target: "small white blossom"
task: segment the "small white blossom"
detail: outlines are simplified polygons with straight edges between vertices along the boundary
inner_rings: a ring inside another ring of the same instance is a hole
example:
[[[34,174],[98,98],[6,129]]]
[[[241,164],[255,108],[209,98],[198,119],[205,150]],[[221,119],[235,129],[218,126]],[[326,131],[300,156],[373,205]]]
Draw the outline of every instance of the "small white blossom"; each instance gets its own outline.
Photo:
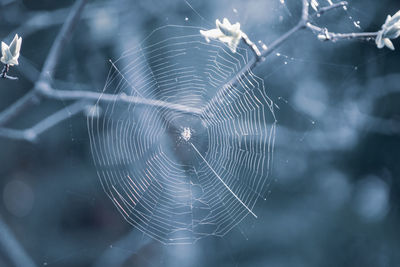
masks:
[[[323,31],[322,33],[321,31],[320,35],[319,33],[317,37],[320,41],[326,41],[331,39],[330,33],[329,32],[327,28],[324,28]]]
[[[217,39],[222,42],[227,43],[231,51],[234,53],[236,52],[236,49],[239,43],[243,33],[240,29],[240,23],[231,24],[227,18],[224,18],[222,24],[217,18],[216,23],[216,29],[207,30],[207,31],[200,30],[201,36],[202,34],[205,38],[207,42],[210,42],[210,39]]]
[[[317,0],[311,0],[311,7],[316,11],[318,11],[319,7],[319,4]]]
[[[322,41],[326,41],[327,39],[327,38],[325,34],[318,34],[317,39],[318,37],[318,40]]]
[[[376,38],[376,44],[378,48],[382,48],[385,46],[392,50],[394,50],[395,49],[391,39],[395,39],[399,37],[400,35],[400,11],[399,11],[394,15],[392,16],[388,15],[386,20],[384,24],[383,23],[382,28],[378,33],[378,34]]]
[[[22,41],[22,37],[19,37],[17,33],[9,46],[3,42],[1,44],[1,49],[2,55],[1,59],[0,59],[2,63],[11,66],[18,65],[18,60],[20,53],[21,45]]]

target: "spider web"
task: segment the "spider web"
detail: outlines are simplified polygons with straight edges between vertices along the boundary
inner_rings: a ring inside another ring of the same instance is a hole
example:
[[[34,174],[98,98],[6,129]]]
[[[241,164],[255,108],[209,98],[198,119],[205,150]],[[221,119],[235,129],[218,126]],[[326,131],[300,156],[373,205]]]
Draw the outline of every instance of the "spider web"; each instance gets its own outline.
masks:
[[[266,196],[272,159],[276,122],[272,100],[267,96],[263,81],[248,69],[239,78],[238,73],[245,67],[252,55],[246,48],[240,48],[233,54],[225,44],[215,41],[207,43],[199,33],[200,27],[166,26],[153,31],[138,47],[126,51],[120,58],[113,62],[98,105],[102,100],[104,112],[102,117],[88,116],[88,127],[93,158],[104,190],[127,222],[149,236],[166,244],[193,243],[206,236],[223,236],[250,214],[256,217],[255,205],[258,199]]]

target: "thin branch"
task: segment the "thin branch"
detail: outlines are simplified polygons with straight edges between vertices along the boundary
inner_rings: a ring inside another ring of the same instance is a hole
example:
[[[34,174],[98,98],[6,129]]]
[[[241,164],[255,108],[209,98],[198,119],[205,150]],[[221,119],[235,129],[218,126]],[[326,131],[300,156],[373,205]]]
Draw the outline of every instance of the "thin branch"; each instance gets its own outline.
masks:
[[[86,100],[80,100],[66,107],[47,117],[32,127],[27,129],[20,130],[4,128],[0,128],[0,137],[2,137],[17,140],[22,140],[30,142],[35,142],[42,133],[48,130],[63,121],[81,112],[86,109],[86,107],[91,103]]]
[[[49,54],[46,59],[38,81],[38,83],[48,82],[51,78],[53,74],[54,69],[58,61],[64,47],[66,43],[78,21],[81,13],[87,1],[88,0],[77,0],[72,8],[70,13],[57,36],[50,50]],[[31,105],[38,100],[37,98],[38,90],[35,84],[34,89],[29,92],[23,97],[18,100],[4,111],[0,113],[0,126],[4,125]]]
[[[121,102],[148,105],[162,108],[166,108],[180,112],[200,115],[201,113],[200,109],[185,107],[187,106],[162,101],[154,100],[131,96],[124,94],[115,95],[111,94],[102,94],[94,92],[84,91],[73,91],[61,90],[48,89],[39,91],[48,98],[63,100],[79,100],[74,103],[60,110],[46,118],[30,128],[22,130],[18,130],[5,128],[0,128],[0,137],[3,137],[16,140],[24,140],[30,142],[35,142],[40,134],[53,127],[59,123],[84,110],[89,104],[97,101],[106,102],[112,102],[119,101]]]
[[[346,39],[368,39],[375,38],[378,34],[378,32],[370,32],[350,33],[337,33],[329,32],[326,28],[322,28],[317,26],[310,23],[307,23],[306,27],[314,32],[318,33],[318,34],[322,35],[323,40],[330,41],[334,41]]]
[[[145,105],[162,108],[183,113],[188,113],[196,115],[201,115],[201,109],[189,107],[184,105],[167,102],[165,101],[149,99],[141,97],[133,96],[126,95],[125,93],[116,94],[96,93],[98,92],[75,90],[74,91],[68,90],[58,90],[51,88],[47,83],[43,83],[38,85],[40,88],[40,92],[41,96],[51,99],[64,100],[62,101],[73,100],[90,100],[96,102],[110,102],[119,101],[125,103],[131,103],[141,105]]]
[[[123,236],[118,240],[114,242],[110,247],[106,249],[103,253],[98,259],[94,265],[96,267],[107,267],[111,266],[116,267],[123,266],[126,261],[134,254],[141,256],[139,253],[141,249],[149,244],[153,241],[151,238],[146,235],[139,233],[137,229],[133,229],[127,234]]]
[[[7,63],[6,66],[5,64],[0,74],[0,78],[14,80],[19,80],[17,79],[19,78],[10,76],[6,73],[8,73],[10,67]]]
[[[182,112],[200,114],[200,110],[191,108],[177,104],[125,95],[125,94],[114,95],[83,91],[54,90],[49,83],[53,76],[53,72],[58,62],[63,49],[67,41],[79,19],[79,17],[87,0],[78,0],[72,8],[68,17],[57,36],[49,53],[46,59],[38,81],[35,84],[34,89],[29,92],[5,110],[0,113],[0,126],[4,125],[27,108],[33,104],[39,102],[42,97],[61,100],[69,100],[96,101],[109,102],[117,100],[128,103],[132,103],[155,106]],[[82,110],[81,101],[68,107],[70,113],[69,114],[62,110],[50,116],[30,129],[19,130],[4,128],[0,128],[0,136],[12,139],[21,140],[25,140],[31,142],[35,141],[41,133],[74,114]]]
[[[69,7],[63,7],[55,10],[35,11],[27,12],[21,20],[21,25],[11,32],[9,34],[5,39],[12,39],[17,32],[21,36],[27,37],[40,30],[43,30],[55,26],[62,25],[65,21],[70,11]],[[97,3],[92,1],[92,3],[88,3],[85,9],[82,13],[80,17],[84,20],[88,20],[96,18],[98,16],[98,12],[105,9],[113,13],[114,16],[118,16],[120,14],[115,12],[113,8],[116,4],[112,2]]]
[[[245,44],[252,50],[255,55],[250,61],[239,70],[238,73],[222,86],[222,90],[227,90],[228,88],[236,86],[238,82],[244,78],[248,72],[252,70],[269,55],[276,50],[279,46],[285,42],[294,34],[298,31],[302,29],[306,28],[306,24],[308,20],[308,6],[309,8],[308,0],[302,0],[302,10],[301,17],[298,23],[292,28],[287,32],[280,37],[269,45],[259,56],[258,54],[258,50],[254,50],[253,46],[248,44],[250,43],[245,40]]]
[[[318,38],[325,41],[336,41],[340,40],[359,39],[367,40],[375,38],[379,32],[372,32],[350,33],[337,33],[329,32],[327,28],[322,28],[312,24],[307,17],[306,24],[306,28],[310,29],[313,32],[318,34]],[[318,8],[318,11],[315,13],[319,16],[327,12],[338,8],[342,8],[347,6],[349,2],[343,1],[324,7]]]
[[[325,36],[324,40],[331,41],[335,41],[343,39],[371,39],[377,37],[378,32],[345,33],[335,33],[329,32],[326,28],[322,28],[312,24],[310,21],[309,6],[308,0],[302,0],[302,13],[301,18],[297,24],[287,32],[280,37],[269,45],[258,57],[257,53],[251,45],[247,41],[245,42],[249,47],[256,54],[255,61],[249,62],[251,64],[247,64],[240,73],[246,73],[245,67],[250,70],[257,66],[258,62],[262,61],[266,57],[276,50],[279,46],[285,42],[295,33],[300,30],[305,29],[309,29],[313,32],[319,34],[319,37]],[[324,7],[319,8],[317,15],[321,15],[327,12],[338,8],[347,6],[349,4],[345,1],[343,1]],[[236,84],[230,81],[225,85],[232,84]]]
[[[301,18],[296,25],[287,32],[280,37],[269,45],[266,50],[264,50],[260,57],[256,58],[257,62],[261,61],[261,60],[269,55],[274,51],[282,44],[288,40],[293,34],[300,30],[305,28],[307,23],[309,14],[308,11],[308,5],[309,5],[307,0],[302,0],[302,9]],[[255,68],[256,64],[252,67]]]
[[[34,262],[19,243],[12,232],[3,220],[0,216],[0,244],[1,244],[0,248],[16,267],[34,267],[36,266]]]
[[[338,8],[342,8],[347,6],[348,4],[348,2],[344,1],[340,1],[342,2],[335,3],[331,5],[324,7],[318,9],[317,14],[320,15],[324,14],[324,13]]]
[[[24,110],[36,102],[38,102],[37,93],[35,90],[31,90],[26,94],[15,102],[5,110],[0,113],[0,126],[4,125],[10,121]]]
[[[56,39],[46,60],[38,81],[35,85],[35,88],[4,111],[0,113],[0,126],[5,124],[32,104],[43,98],[62,100],[84,100],[94,102],[112,102],[116,101],[135,104],[148,105],[185,113],[190,113],[196,115],[201,115],[202,113],[200,109],[158,100],[149,99],[133,96],[129,96],[123,93],[119,94],[106,94],[88,91],[83,91],[57,90],[52,88],[49,82],[52,77],[52,73],[59,59],[62,49],[71,33],[87,0],[78,0],[75,4]],[[301,16],[297,24],[292,28],[273,42],[264,50],[260,52],[255,44],[245,34],[242,39],[247,46],[254,52],[254,57],[251,58],[248,63],[241,68],[238,73],[222,86],[222,90],[228,91],[230,87],[236,86],[239,81],[245,77],[248,72],[252,70],[268,56],[284,43],[298,31],[304,29],[308,29],[318,34],[319,39],[330,41],[334,41],[342,39],[371,39],[377,36],[378,32],[352,33],[331,33],[325,28],[321,28],[310,23],[309,4],[309,0],[300,0],[302,4]],[[30,132],[7,129],[0,129],[0,136],[10,136],[14,135],[16,139],[31,140]],[[327,12],[347,5],[347,1],[342,1],[329,6],[319,8],[316,14],[320,15]]]
[[[309,1],[307,0],[301,0],[302,2],[302,14],[301,18],[299,22],[299,24],[305,24],[306,22],[309,18]]]
[[[61,110],[60,110],[46,118],[30,128],[21,130],[4,128],[0,128],[0,137],[3,137],[16,140],[22,140],[30,142],[34,142],[38,140],[39,135],[61,122],[70,117],[84,110],[88,103],[85,101],[77,101],[71,105]]]
[[[72,33],[79,20],[80,16],[87,1],[88,0],[77,0],[70,13],[57,36],[49,53],[42,69],[41,75],[39,79],[42,82],[47,81],[53,77],[53,73],[64,47],[69,40]]]
[[[28,131],[36,138],[41,134],[47,130],[53,127],[59,123],[81,112],[86,109],[87,105],[88,107],[89,102],[85,100],[80,100],[60,110],[41,121],[31,128]]]
[[[10,139],[12,140],[27,141],[33,142],[35,140],[30,139],[29,136],[29,135],[26,130],[20,130],[5,128],[0,128],[0,137]]]
[[[297,24],[292,28],[269,45],[267,47],[260,55],[258,49],[254,49],[253,42],[244,39],[246,45],[255,53],[255,57],[248,62],[238,73],[238,74],[222,86],[222,88],[228,88],[237,84],[240,79],[244,78],[244,77],[248,71],[252,70],[269,55],[275,51],[279,47],[284,43],[299,30],[308,29],[312,30],[315,33],[322,34],[326,36],[326,40],[336,41],[342,39],[364,39],[375,38],[379,32],[350,33],[332,33],[327,30],[314,25],[309,22],[310,18],[309,9],[309,0],[301,0],[302,4],[302,10],[301,17]],[[347,6],[348,3],[346,1],[342,1],[332,5],[320,8],[317,13],[321,15],[329,11],[342,7]]]
[[[268,46],[266,50],[264,50],[260,57],[257,58],[257,62],[261,61],[261,60],[269,55],[273,52],[282,44],[288,40],[293,34],[302,29],[305,27],[305,26],[302,19],[299,23],[287,32]]]
[[[105,94],[86,91],[77,91],[55,90],[50,87],[50,81],[52,77],[54,69],[57,63],[68,38],[71,34],[73,29],[77,22],[84,6],[87,0],[78,0],[75,4],[62,28],[57,36],[46,60],[38,81],[36,83],[34,89],[18,100],[7,109],[0,113],[0,126],[4,125],[31,105],[39,101],[41,97],[62,100],[87,100],[107,102],[118,100],[123,102],[155,106],[185,113],[200,114],[200,109],[187,107],[179,104],[170,103],[163,101],[148,99],[121,94],[117,95]],[[17,132],[16,138],[26,140],[26,132],[21,133]],[[10,129],[2,129],[3,136],[9,135],[15,131]],[[27,139],[31,139],[29,135]]]

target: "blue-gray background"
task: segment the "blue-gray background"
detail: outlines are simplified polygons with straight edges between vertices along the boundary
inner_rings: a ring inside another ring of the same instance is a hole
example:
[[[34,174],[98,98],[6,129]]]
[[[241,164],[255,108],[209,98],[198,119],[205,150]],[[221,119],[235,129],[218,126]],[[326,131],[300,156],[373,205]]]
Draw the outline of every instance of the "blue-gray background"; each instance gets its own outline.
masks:
[[[271,191],[266,201],[260,201],[255,209],[259,219],[248,218],[224,238],[209,237],[191,246],[164,246],[156,242],[144,243],[141,234],[124,221],[102,190],[91,158],[85,115],[74,117],[45,133],[36,144],[0,139],[0,215],[20,244],[38,266],[318,266],[398,266],[400,262],[400,196],[400,104],[400,52],[386,49],[378,50],[373,42],[359,41],[319,42],[311,32],[304,31],[296,34],[278,50],[281,56],[271,55],[254,72],[263,79],[270,96],[280,108],[276,112],[278,123]],[[239,21],[243,29],[253,41],[269,44],[296,23],[300,10],[300,1],[290,0],[283,6],[279,0],[224,1],[198,1],[170,0],[122,1],[90,1],[77,28],[58,65],[53,83],[56,88],[75,90],[79,89],[99,91],[103,87],[109,67],[108,58],[118,58],[124,50],[136,45],[157,27],[170,24],[212,27],[216,18],[228,17],[232,22]],[[21,65],[10,71],[21,78],[18,82],[0,80],[0,110],[5,108],[31,89],[51,45],[73,2],[68,0],[56,1],[0,0],[0,38],[8,43],[15,32],[23,36]],[[359,22],[363,31],[374,31],[380,28],[386,17],[400,9],[400,4],[394,0],[353,0],[347,11],[339,9],[314,20],[317,24],[332,31],[346,32],[361,31],[353,24]],[[46,100],[9,124],[17,129],[27,127],[68,104]],[[4,247],[0,247],[0,266],[13,266]],[[400,49],[400,41],[394,41],[395,46]]]

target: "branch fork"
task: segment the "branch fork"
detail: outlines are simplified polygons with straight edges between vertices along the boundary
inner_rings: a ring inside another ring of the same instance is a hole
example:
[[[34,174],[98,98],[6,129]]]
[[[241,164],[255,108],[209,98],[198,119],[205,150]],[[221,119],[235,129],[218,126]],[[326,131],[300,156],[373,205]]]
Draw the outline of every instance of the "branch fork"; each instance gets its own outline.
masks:
[[[67,101],[72,100],[77,101],[71,105],[81,106],[79,101],[84,101],[88,104],[98,101],[105,102],[115,101],[161,107],[178,112],[197,114],[201,114],[201,110],[177,104],[135,96],[104,94],[88,91],[55,90],[50,84],[53,70],[57,64],[62,51],[78,20],[84,6],[88,0],[77,0],[67,19],[56,38],[45,62],[39,79],[32,90],[5,110],[0,112],[0,136],[12,138],[11,132],[16,134],[14,139],[19,139],[31,141],[35,139],[38,134],[33,134],[27,130],[14,130],[5,128],[1,128],[3,126],[30,106],[45,98]],[[375,39],[381,31],[377,32],[349,33],[337,33],[329,32],[327,28],[321,28],[311,23],[310,19],[311,15],[320,16],[338,8],[346,8],[347,2],[343,1],[323,7],[312,5],[315,11],[312,15],[309,14],[310,4],[309,0],[300,0],[302,4],[301,17],[296,25],[273,42],[260,51],[257,46],[244,32],[240,30],[240,24],[230,24],[227,19],[216,23],[217,29],[213,29],[208,31],[203,31],[205,37],[209,39],[211,38],[218,39],[229,44],[232,52],[235,52],[237,42],[241,40],[253,51],[254,55],[242,69],[238,71],[237,75],[227,82],[220,88],[230,88],[230,86],[236,86],[239,80],[245,76],[247,72],[252,70],[268,56],[284,43],[297,32],[301,30],[308,29],[316,34],[317,38],[324,41],[336,41],[346,39],[361,39],[368,40]],[[15,79],[15,77],[8,76],[9,66],[5,65],[0,75],[0,78]],[[57,116],[57,123],[69,118],[65,116]],[[83,107],[79,109],[79,112],[84,111]],[[49,129],[41,124],[43,129]],[[33,131],[39,128],[32,127]],[[392,19],[397,18],[395,14]]]

